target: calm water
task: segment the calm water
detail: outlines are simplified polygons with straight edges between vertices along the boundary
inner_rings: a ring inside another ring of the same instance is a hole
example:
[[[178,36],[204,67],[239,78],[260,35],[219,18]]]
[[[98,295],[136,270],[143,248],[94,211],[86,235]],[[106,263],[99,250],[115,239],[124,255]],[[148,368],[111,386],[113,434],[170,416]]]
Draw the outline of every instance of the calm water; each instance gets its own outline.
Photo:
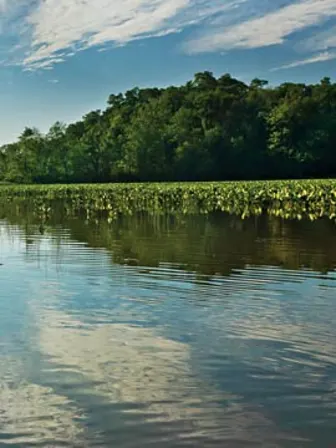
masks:
[[[223,215],[183,219],[138,217],[123,219],[111,226],[106,223],[88,224],[83,221],[55,222],[42,227],[24,216],[0,220],[0,326],[0,445],[15,447],[185,447],[336,447],[336,226],[330,222],[287,222],[264,218],[245,220]]]

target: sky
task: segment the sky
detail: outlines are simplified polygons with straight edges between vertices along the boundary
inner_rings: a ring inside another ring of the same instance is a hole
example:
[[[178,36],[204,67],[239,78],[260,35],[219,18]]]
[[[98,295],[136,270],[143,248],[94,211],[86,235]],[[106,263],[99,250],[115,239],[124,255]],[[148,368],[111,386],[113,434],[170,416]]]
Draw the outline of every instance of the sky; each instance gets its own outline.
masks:
[[[15,140],[25,126],[35,126],[45,133],[56,120],[68,123],[79,119],[90,110],[105,108],[108,95],[136,87],[179,85],[192,78],[195,72],[209,70],[217,76],[227,73],[247,83],[256,77],[269,80],[272,85],[287,81],[315,83],[327,75],[335,82],[336,66],[336,0],[114,0],[0,0],[0,145]]]

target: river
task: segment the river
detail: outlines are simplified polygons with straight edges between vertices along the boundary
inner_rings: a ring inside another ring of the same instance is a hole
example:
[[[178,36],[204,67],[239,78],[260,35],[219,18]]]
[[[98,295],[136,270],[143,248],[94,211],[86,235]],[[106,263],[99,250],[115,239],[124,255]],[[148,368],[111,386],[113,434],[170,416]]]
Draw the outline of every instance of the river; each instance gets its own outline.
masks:
[[[336,230],[332,221],[284,221],[263,216],[244,220],[224,214],[205,216],[174,217],[140,215],[122,218],[111,224],[104,221],[89,223],[81,219],[57,220],[41,225],[24,216],[0,219],[0,445],[6,447],[183,447],[330,447],[336,444]]]

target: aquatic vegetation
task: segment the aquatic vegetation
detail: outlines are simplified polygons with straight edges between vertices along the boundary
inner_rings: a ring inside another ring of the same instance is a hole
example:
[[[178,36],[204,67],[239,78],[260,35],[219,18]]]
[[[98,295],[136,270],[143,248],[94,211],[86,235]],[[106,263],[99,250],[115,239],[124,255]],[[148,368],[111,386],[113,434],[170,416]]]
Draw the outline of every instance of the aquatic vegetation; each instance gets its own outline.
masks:
[[[117,215],[132,214],[137,212],[181,214],[205,214],[220,211],[238,215],[243,218],[254,215],[267,214],[287,219],[299,219],[306,218],[313,220],[323,217],[336,219],[336,180],[288,180],[282,181],[207,182],[201,183],[155,183],[101,184],[43,185],[4,185],[0,187],[0,208],[7,206],[30,209],[40,218],[47,219],[55,213],[60,213],[66,216],[84,216],[89,220],[104,217],[112,221]]]

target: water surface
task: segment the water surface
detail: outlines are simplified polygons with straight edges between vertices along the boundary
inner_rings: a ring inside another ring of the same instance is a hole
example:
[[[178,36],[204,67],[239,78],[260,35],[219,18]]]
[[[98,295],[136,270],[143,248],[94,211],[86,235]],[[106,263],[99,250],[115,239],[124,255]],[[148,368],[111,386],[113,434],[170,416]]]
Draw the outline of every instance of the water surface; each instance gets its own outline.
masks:
[[[0,223],[0,372],[0,445],[14,447],[137,447],[141,446],[190,447],[331,447],[336,445],[336,225],[330,221],[304,222],[285,221],[263,217],[242,220],[227,215],[197,216],[182,218],[142,216],[121,219],[113,225],[103,221],[91,224],[79,219],[40,225],[26,216],[4,216]]]

